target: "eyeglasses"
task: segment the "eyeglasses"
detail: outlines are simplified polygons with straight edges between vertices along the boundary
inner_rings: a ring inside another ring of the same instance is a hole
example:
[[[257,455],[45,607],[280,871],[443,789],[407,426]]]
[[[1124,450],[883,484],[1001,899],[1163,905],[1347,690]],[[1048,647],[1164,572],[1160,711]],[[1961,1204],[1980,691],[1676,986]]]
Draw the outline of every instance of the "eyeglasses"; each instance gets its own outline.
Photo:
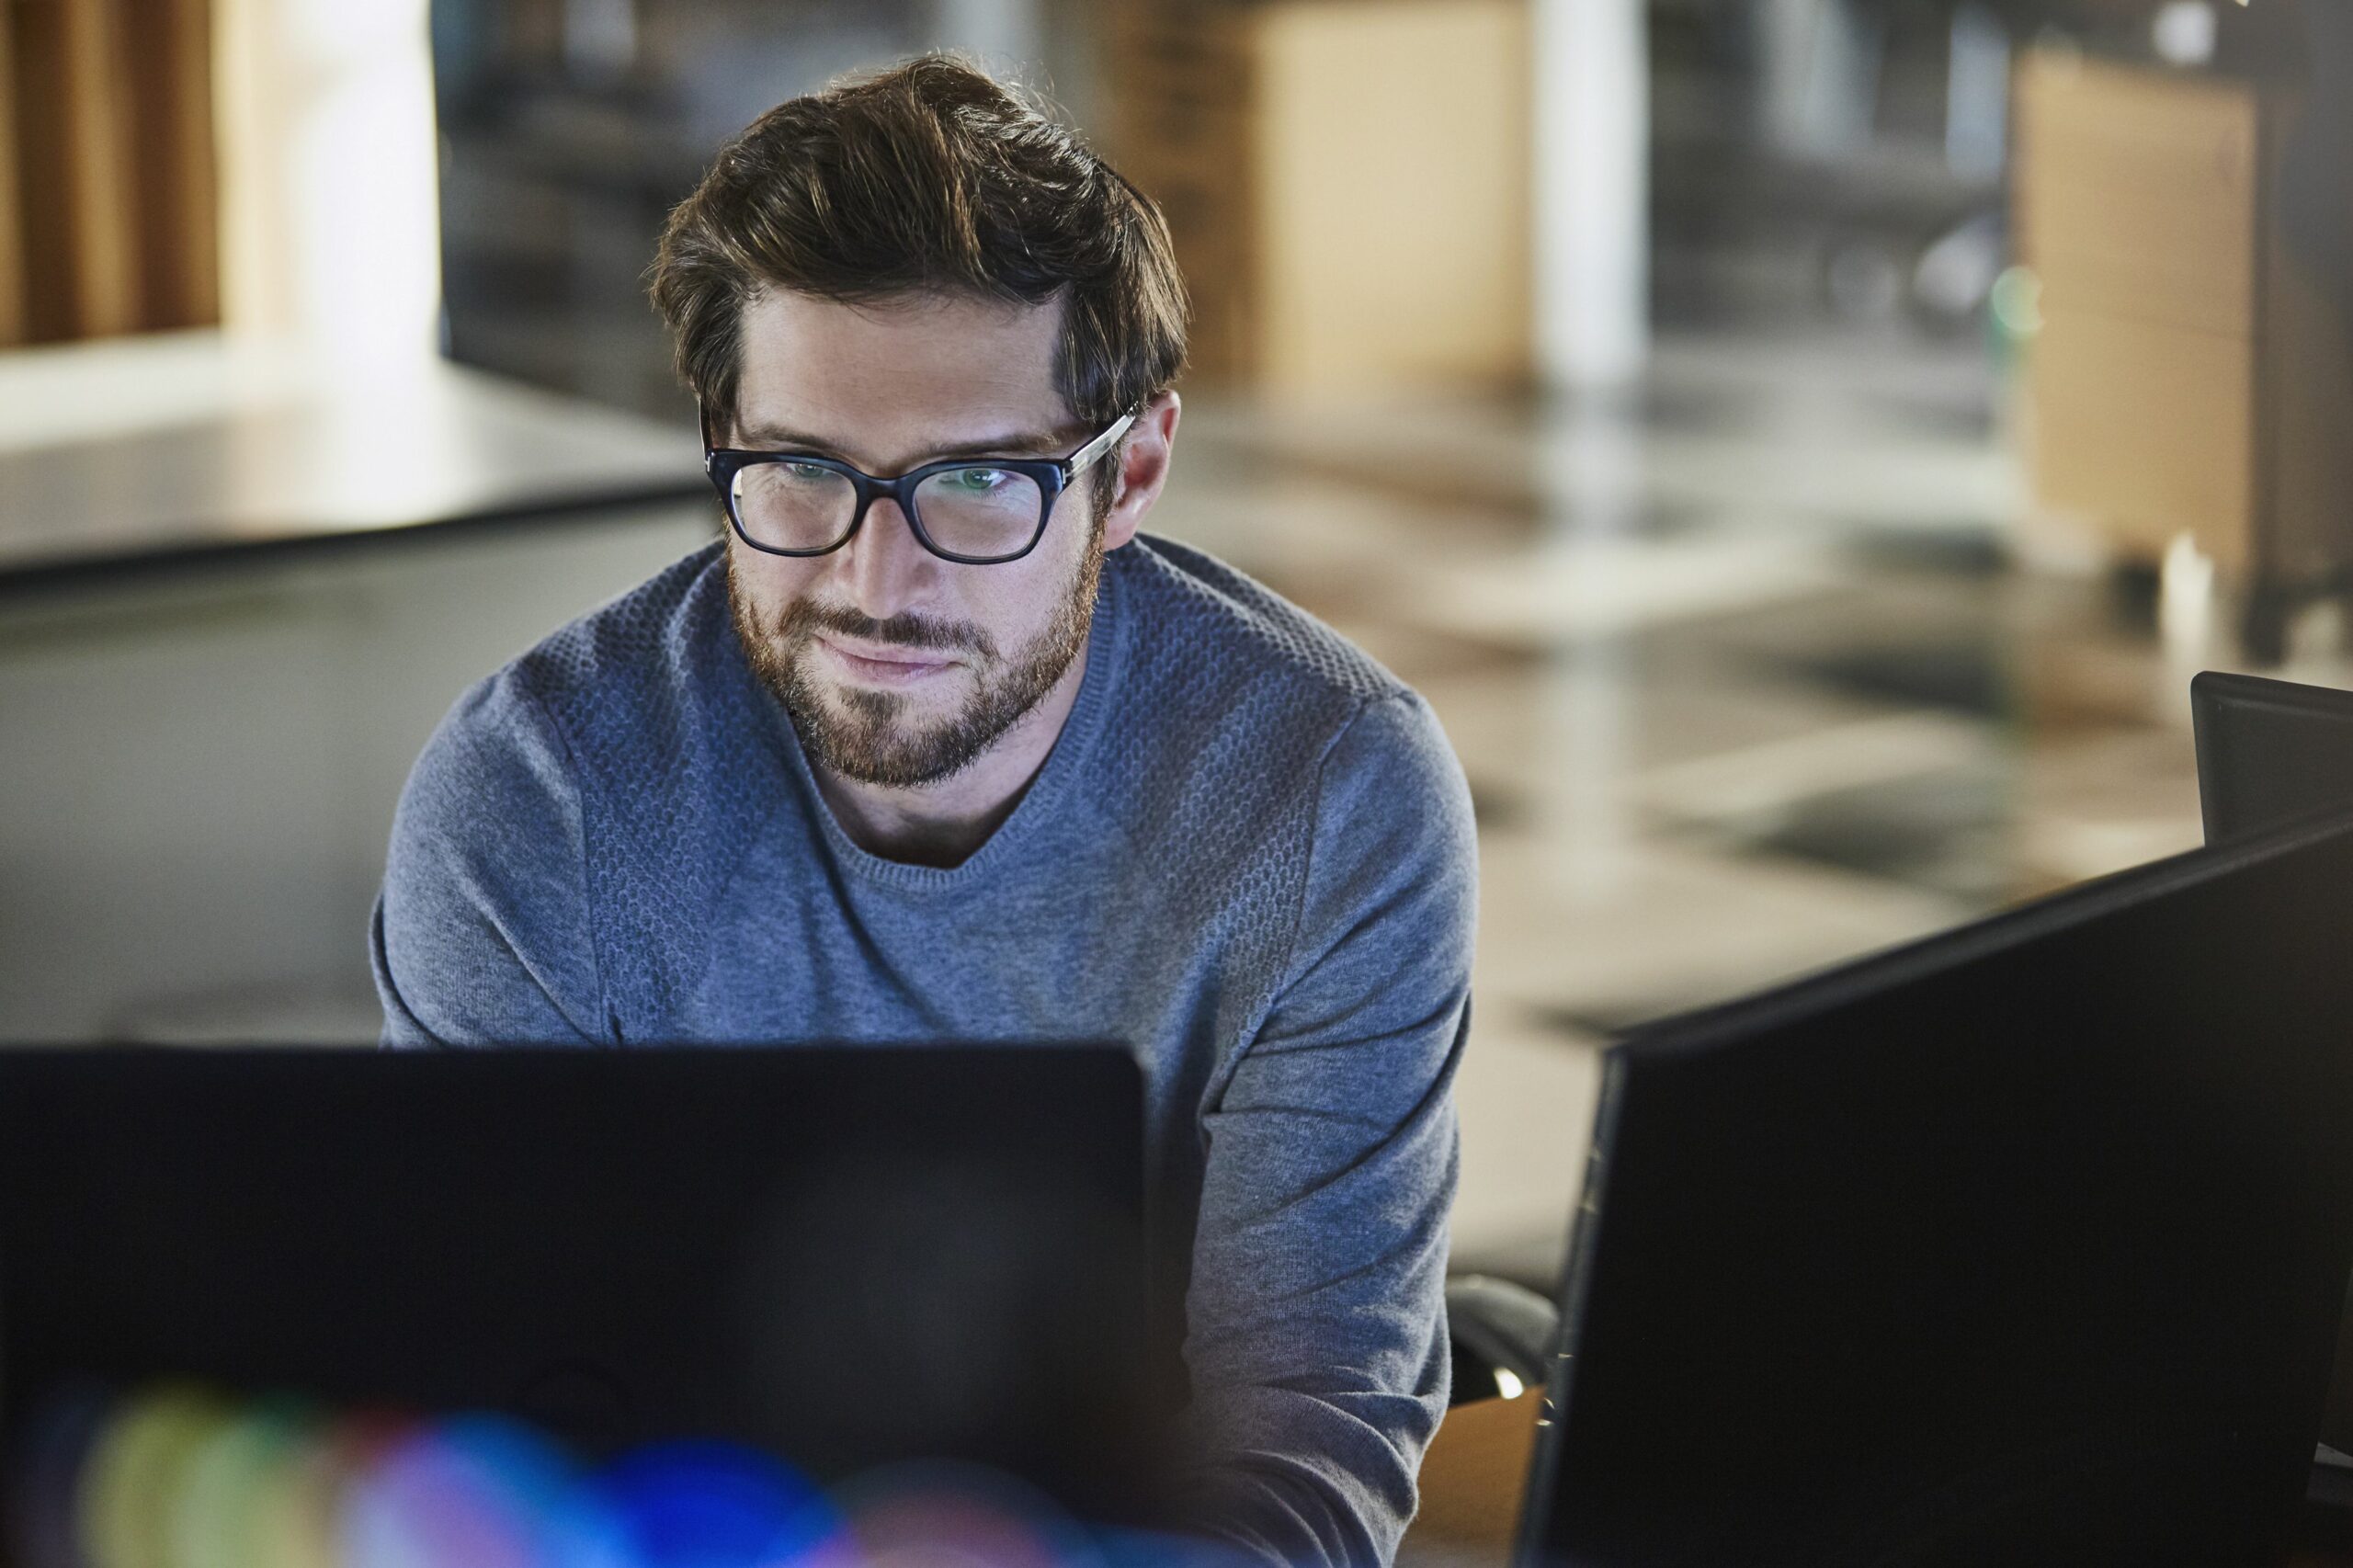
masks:
[[[1059,496],[1132,425],[1137,414],[1131,411],[1064,460],[954,460],[924,464],[895,478],[875,477],[835,459],[795,453],[712,448],[708,415],[703,416],[706,466],[736,534],[754,550],[783,556],[815,556],[842,548],[855,535],[877,498],[896,503],[918,541],[933,554],[957,563],[1000,563],[1019,559],[1035,549]]]

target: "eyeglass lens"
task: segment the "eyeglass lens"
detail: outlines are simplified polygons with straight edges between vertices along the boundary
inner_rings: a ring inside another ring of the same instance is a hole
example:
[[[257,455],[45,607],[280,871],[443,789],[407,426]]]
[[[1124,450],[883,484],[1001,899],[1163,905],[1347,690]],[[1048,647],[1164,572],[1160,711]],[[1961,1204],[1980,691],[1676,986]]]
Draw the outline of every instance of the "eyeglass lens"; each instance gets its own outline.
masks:
[[[1042,522],[1045,500],[1038,482],[1024,473],[974,464],[940,471],[926,477],[914,491],[914,506],[923,530],[938,550],[956,555],[982,558],[1017,554],[1028,547]],[[847,476],[817,464],[786,462],[752,463],[735,472],[732,497],[738,523],[755,543],[790,551],[821,551],[843,540],[857,511],[857,488]]]

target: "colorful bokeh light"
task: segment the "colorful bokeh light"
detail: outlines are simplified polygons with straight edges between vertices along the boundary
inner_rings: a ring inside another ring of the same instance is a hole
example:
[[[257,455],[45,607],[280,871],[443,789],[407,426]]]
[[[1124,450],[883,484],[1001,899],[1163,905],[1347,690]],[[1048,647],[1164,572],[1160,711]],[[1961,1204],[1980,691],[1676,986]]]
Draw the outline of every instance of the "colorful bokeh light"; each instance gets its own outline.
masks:
[[[733,1444],[697,1440],[652,1444],[591,1468],[530,1426],[500,1415],[467,1414],[427,1422],[376,1412],[339,1413],[289,1399],[240,1400],[192,1384],[169,1384],[117,1394],[88,1387],[57,1398],[27,1429],[8,1475],[9,1554],[20,1568],[1087,1568],[1199,1559],[1175,1548],[1163,1559],[1128,1535],[1115,1551],[1021,1483],[976,1466],[931,1463],[897,1466],[858,1478],[830,1495],[775,1457]]]

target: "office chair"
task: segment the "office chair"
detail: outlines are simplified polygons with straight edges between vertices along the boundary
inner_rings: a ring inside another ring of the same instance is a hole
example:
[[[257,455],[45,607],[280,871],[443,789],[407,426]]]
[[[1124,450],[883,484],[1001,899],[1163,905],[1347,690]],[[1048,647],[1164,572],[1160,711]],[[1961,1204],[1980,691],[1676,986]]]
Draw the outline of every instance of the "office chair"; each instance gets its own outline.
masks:
[[[1490,1276],[1462,1275],[1448,1280],[1446,1290],[1453,1373],[1450,1404],[1467,1403],[1522,1389],[1541,1389],[1546,1385],[1559,1324],[1555,1303],[1524,1286]]]

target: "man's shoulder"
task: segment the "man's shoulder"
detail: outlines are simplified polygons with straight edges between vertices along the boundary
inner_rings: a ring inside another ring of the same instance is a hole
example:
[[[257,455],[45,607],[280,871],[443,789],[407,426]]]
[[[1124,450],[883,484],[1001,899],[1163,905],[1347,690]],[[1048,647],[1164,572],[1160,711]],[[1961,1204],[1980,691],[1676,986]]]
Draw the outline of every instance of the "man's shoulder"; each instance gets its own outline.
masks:
[[[1247,707],[1273,709],[1302,704],[1344,715],[1381,699],[1410,697],[1410,688],[1360,648],[1313,615],[1240,570],[1199,550],[1164,538],[1140,535],[1131,547],[1113,554],[1137,624],[1136,653],[1147,670],[1145,684],[1188,691],[1211,701],[1243,701]]]
[[[494,753],[530,750],[561,752],[563,767],[584,784],[597,777],[642,774],[645,762],[691,750],[714,726],[738,718],[713,710],[742,699],[727,664],[734,651],[719,546],[697,550],[631,590],[562,626],[462,695],[436,741]]]
[[[1141,539],[1120,552],[1120,610],[1131,625],[1114,744],[1122,799],[1139,821],[1193,845],[1222,844],[1233,855],[1294,854],[1333,799],[1357,816],[1349,802],[1362,797],[1379,811],[1451,820],[1464,794],[1459,767],[1428,705],[1392,672],[1323,621],[1231,565],[1165,539]]]
[[[722,562],[715,546],[686,557],[631,591],[563,627],[462,695],[417,761],[397,815],[386,885],[396,892],[418,878],[510,889],[518,905],[579,900],[579,919],[610,969],[603,982],[611,995],[639,998],[684,983],[699,961],[696,927],[730,879],[745,837],[779,800],[775,741],[731,629]]]
[[[557,629],[490,677],[487,685],[540,706],[561,722],[588,711],[659,705],[698,679],[698,665],[709,663],[722,649],[716,635],[726,628],[725,568],[716,543],[686,555],[645,582]]]
[[[730,624],[723,564],[715,545],[687,556],[632,590],[563,626],[461,696],[418,759],[404,808],[454,834],[504,843],[511,823],[529,819],[533,809],[589,824],[593,893],[607,879],[686,862],[697,839],[724,832],[765,809],[762,792],[776,767],[773,741]],[[486,815],[472,803],[489,801],[511,809]]]

